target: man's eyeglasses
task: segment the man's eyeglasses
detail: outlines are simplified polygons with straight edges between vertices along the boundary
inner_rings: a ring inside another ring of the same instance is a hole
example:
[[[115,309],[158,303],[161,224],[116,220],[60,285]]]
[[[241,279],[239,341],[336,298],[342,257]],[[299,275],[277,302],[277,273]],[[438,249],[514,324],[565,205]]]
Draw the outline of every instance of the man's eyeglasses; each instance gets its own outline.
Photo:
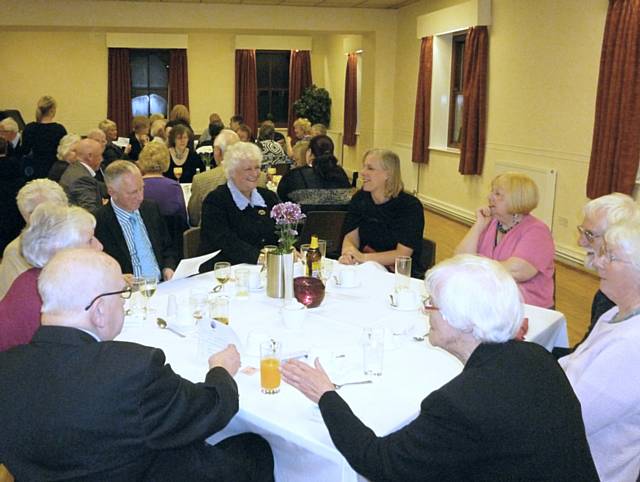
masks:
[[[593,232],[593,231],[586,229],[581,225],[578,225],[577,228],[580,234],[584,236],[587,241],[591,244],[597,238],[603,237],[602,236],[602,234],[598,234]]]
[[[97,300],[105,296],[118,295],[123,299],[127,299],[131,298],[132,290],[130,287],[126,287],[125,289],[118,291],[104,293],[100,294],[93,299],[84,309],[87,311],[90,309]]]

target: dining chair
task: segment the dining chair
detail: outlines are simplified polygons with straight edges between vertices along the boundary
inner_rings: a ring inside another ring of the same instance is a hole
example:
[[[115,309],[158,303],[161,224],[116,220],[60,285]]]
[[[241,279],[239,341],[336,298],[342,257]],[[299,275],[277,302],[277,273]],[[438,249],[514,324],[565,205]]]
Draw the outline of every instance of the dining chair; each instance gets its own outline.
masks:
[[[427,238],[423,238],[422,243],[422,249],[419,260],[420,266],[420,278],[423,278],[426,271],[435,265],[436,257],[436,244],[434,241]]]
[[[344,235],[342,231],[347,212],[345,211],[313,211],[306,213],[306,217],[301,233],[298,245],[309,243],[312,234],[316,234],[321,239],[325,239],[327,243],[326,253],[327,257],[337,259],[341,251],[342,242]]]
[[[183,255],[185,259],[194,257],[199,255],[200,241],[200,227],[192,227],[183,232]]]

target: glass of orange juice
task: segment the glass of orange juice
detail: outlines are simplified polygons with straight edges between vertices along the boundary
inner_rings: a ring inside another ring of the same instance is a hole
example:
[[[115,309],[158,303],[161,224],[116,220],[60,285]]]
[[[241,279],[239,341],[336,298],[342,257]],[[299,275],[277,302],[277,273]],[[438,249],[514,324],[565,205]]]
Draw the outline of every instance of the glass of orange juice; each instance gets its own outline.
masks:
[[[281,375],[279,370],[280,366],[281,347],[281,343],[273,339],[261,343],[260,348],[261,363],[260,364],[260,371],[261,391],[266,394],[274,394],[280,392]]]

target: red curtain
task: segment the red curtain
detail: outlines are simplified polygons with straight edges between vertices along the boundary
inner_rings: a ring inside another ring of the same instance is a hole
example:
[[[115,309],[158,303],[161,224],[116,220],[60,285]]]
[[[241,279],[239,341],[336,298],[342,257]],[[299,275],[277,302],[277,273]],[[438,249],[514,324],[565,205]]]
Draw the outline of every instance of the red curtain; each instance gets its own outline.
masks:
[[[172,107],[178,104],[185,105],[188,109],[189,105],[188,76],[188,70],[187,53],[186,49],[171,49],[170,54],[169,79],[169,97],[168,101],[169,105],[168,110],[170,111]]]
[[[460,174],[482,174],[485,151],[486,133],[487,76],[488,54],[488,31],[486,26],[478,26],[469,29],[466,36],[463,66],[463,102],[461,152],[459,170]]]
[[[295,138],[293,128],[293,123],[296,117],[293,107],[294,102],[298,100],[305,89],[312,85],[312,79],[310,55],[310,51],[304,51],[292,50],[291,54],[289,70],[289,97],[288,130],[290,137]]]
[[[344,113],[344,121],[343,144],[350,146],[354,146],[356,142],[357,110],[357,69],[358,57],[356,53],[349,53],[347,62],[345,88]]]
[[[416,163],[428,163],[429,159],[430,123],[430,108],[432,81],[433,51],[433,37],[430,36],[422,38],[417,89],[412,150],[412,161]]]
[[[131,75],[129,57],[129,50],[120,48],[108,48],[108,100],[107,117],[112,120],[117,124],[118,130],[120,136],[128,136],[131,128],[130,124],[132,116],[131,103]]]
[[[256,61],[255,50],[236,50],[235,67],[235,76],[236,80],[235,93],[235,113],[244,117],[244,123],[250,127],[254,133],[257,132],[257,122],[258,118],[257,107],[257,84]]]
[[[633,190],[640,157],[640,0],[610,0],[606,21],[601,55],[592,146],[587,185],[587,197],[594,198],[614,192],[631,194]]]

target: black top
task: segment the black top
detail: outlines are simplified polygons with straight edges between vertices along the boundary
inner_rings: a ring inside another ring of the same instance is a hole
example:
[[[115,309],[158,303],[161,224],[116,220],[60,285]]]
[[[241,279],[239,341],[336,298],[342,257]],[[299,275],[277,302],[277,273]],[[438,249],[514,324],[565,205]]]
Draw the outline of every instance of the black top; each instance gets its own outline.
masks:
[[[396,248],[398,243],[413,249],[412,258],[412,276],[425,271],[419,265],[424,227],[424,214],[422,206],[418,199],[403,191],[395,198],[391,199],[384,204],[376,205],[373,201],[370,193],[360,189],[353,197],[349,206],[349,211],[345,220],[344,232],[348,233],[359,228],[360,250],[367,248],[376,252],[390,251]]]
[[[102,168],[106,168],[109,164],[116,160],[129,160],[123,149],[116,145],[111,142],[106,144],[103,154]]]
[[[292,170],[285,174],[278,185],[278,195],[282,201],[289,201],[299,203],[305,212],[320,210],[347,210],[351,198],[351,187],[348,177],[341,167],[337,166],[335,178],[330,180],[324,179],[311,166],[304,166]]]
[[[18,192],[25,183],[21,170],[18,159],[10,156],[0,156],[0,213],[2,213],[2,222],[0,222],[0,257],[8,243],[18,236],[25,224],[24,220],[17,207],[16,197]]]
[[[189,149],[188,155],[186,160],[182,166],[176,165],[171,155],[169,169],[164,174],[165,177],[172,179],[177,180],[176,176],[174,175],[173,170],[176,167],[182,167],[183,171],[179,181],[181,183],[191,183],[194,175],[196,175],[196,169],[199,169],[201,173],[205,171],[205,166],[201,158],[193,149]]]
[[[22,151],[25,156],[32,152],[33,160],[32,162],[33,172],[32,178],[46,178],[53,164],[57,158],[57,149],[60,141],[67,133],[66,129],[60,123],[45,123],[31,122],[25,126],[22,136],[23,147]]]
[[[223,184],[207,195],[203,203],[202,210],[200,251],[203,255],[221,249],[221,253],[212,260],[201,267],[201,271],[206,271],[212,269],[214,262],[227,261],[233,264],[245,263],[256,264],[262,247],[266,245],[278,245],[278,238],[275,232],[275,222],[270,216],[271,208],[280,201],[272,191],[258,187],[258,192],[266,202],[267,207],[252,207],[248,205],[242,212],[234,202],[231,193],[227,184]]]
[[[52,165],[50,169],[47,177],[51,180],[59,183],[64,173],[70,165],[67,161],[61,160],[56,160]]]
[[[334,444],[356,471],[371,481],[465,481],[469,480],[504,481],[541,480],[556,481],[597,481],[597,475],[587,442],[579,402],[561,368],[544,348],[532,343],[511,341],[503,344],[482,344],[473,352],[461,374],[422,400],[419,416],[400,430],[385,437],[378,437],[355,416],[336,391],[326,392],[320,400],[319,407]]]
[[[140,153],[143,147],[135,136],[135,132],[132,132],[129,137],[129,144],[131,145],[131,149],[129,155],[128,154],[129,160],[137,161]]]

